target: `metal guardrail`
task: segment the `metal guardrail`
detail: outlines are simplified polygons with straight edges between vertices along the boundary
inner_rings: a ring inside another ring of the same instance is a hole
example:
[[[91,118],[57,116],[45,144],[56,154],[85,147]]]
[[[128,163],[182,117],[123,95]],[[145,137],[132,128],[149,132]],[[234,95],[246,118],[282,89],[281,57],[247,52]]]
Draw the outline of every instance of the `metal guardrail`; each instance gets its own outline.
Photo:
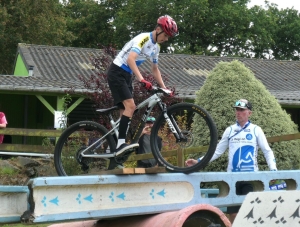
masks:
[[[98,219],[160,213],[177,210],[196,204],[208,204],[220,208],[242,204],[246,196],[237,196],[235,186],[237,182],[246,180],[252,183],[255,192],[259,192],[264,191],[274,193],[269,187],[270,180],[279,179],[283,179],[287,186],[286,190],[296,191],[300,194],[300,171],[259,171],[250,173],[248,172],[214,172],[204,173],[200,172],[189,174],[175,173],[112,175],[77,176],[71,177],[56,177],[36,178],[29,182],[29,187],[31,192],[29,202],[30,200],[32,222],[59,221],[59,220]],[[213,183],[218,185],[219,192],[217,197],[203,197],[203,189],[199,186],[203,183]]]

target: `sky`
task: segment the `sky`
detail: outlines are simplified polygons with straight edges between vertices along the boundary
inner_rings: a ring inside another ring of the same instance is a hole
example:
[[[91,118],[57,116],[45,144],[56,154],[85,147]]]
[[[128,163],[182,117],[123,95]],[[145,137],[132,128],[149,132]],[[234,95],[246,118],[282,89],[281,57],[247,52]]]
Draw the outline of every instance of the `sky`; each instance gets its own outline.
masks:
[[[294,9],[299,11],[300,13],[300,1],[298,0],[268,0],[270,3],[274,3],[278,5],[278,9],[282,9],[295,7],[294,8]],[[264,0],[251,0],[251,1],[248,6],[251,7],[254,5],[257,5],[264,6]]]

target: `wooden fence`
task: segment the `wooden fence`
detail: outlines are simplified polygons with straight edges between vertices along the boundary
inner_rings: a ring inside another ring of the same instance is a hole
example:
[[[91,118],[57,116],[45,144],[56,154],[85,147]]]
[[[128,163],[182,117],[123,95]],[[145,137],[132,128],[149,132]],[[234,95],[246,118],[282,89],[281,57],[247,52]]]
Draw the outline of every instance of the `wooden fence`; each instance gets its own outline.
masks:
[[[0,134],[16,136],[31,136],[46,137],[44,138],[51,137],[59,137],[62,131],[58,130],[52,130],[34,129],[12,128],[5,128],[0,130]],[[54,147],[52,146],[33,145],[21,144],[0,144],[0,152],[21,152],[32,153],[53,154],[54,152]],[[300,133],[295,133],[297,134],[292,134],[270,137],[267,138],[268,142],[272,143],[275,142],[286,141],[300,139]],[[133,154],[129,157],[128,161],[133,161],[145,159],[153,158],[153,154],[147,154],[137,155]],[[167,157],[177,151],[168,151]],[[194,153],[191,150],[190,153]]]

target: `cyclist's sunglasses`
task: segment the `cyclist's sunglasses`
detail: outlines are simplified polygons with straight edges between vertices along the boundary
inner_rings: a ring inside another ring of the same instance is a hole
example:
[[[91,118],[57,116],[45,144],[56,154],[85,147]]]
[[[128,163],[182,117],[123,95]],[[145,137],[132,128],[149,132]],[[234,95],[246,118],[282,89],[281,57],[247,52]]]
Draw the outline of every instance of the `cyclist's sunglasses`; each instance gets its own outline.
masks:
[[[147,123],[154,123],[156,119],[153,117],[147,117],[146,122]]]
[[[246,103],[241,101],[238,101],[236,102],[234,107],[245,107],[249,109],[249,107]]]

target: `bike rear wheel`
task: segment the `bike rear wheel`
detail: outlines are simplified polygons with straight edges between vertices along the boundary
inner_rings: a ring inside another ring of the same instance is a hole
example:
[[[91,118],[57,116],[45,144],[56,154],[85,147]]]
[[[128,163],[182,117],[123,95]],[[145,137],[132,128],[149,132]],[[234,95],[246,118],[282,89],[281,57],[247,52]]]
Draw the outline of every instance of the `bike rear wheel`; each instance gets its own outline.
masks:
[[[151,131],[151,146],[152,152],[157,161],[167,168],[167,170],[171,172],[178,172],[189,173],[197,171],[205,167],[212,157],[216,148],[217,142],[217,129],[215,123],[206,110],[199,106],[187,103],[179,103],[181,104],[176,104],[167,108],[167,114],[174,126],[177,126],[182,135],[182,139],[177,141],[173,133],[174,129],[171,130],[162,112],[159,117],[158,117]],[[185,160],[190,158],[197,159],[202,157],[201,161],[191,167],[185,166]],[[162,150],[160,151],[158,147],[158,137],[162,137]]]
[[[100,158],[82,157],[81,152],[96,141],[95,146],[91,149],[85,151],[85,154],[103,154],[115,149],[115,141],[111,135],[106,136],[103,140],[98,140],[109,131],[103,126],[95,122],[89,121],[81,121],[83,122],[78,122],[65,129],[58,140],[55,147],[54,156],[55,167],[57,172],[59,176],[69,176],[91,174],[98,174],[102,170],[104,171],[109,169],[113,169],[116,165],[115,158],[106,159],[108,158]]]

